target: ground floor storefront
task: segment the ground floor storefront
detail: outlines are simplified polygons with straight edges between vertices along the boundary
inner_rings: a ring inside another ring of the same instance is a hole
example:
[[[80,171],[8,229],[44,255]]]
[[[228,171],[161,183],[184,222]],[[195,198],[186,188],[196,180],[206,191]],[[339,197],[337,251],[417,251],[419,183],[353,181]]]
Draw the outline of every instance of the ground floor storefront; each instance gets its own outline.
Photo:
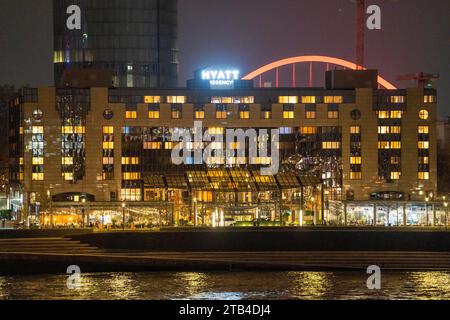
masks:
[[[66,203],[54,204],[51,211],[45,210],[29,217],[30,222],[45,228],[56,227],[92,227],[105,230],[125,228],[130,229],[142,229],[173,226],[220,227],[235,226],[239,227],[256,226],[307,226],[316,225],[339,226],[406,226],[441,227],[449,225],[449,209],[443,202],[357,201],[346,202],[338,201],[323,202],[318,198],[310,196],[303,202],[297,201],[296,197],[279,201],[270,201],[252,204],[216,203],[206,202],[195,199],[191,204],[176,203],[168,201],[132,203],[90,203],[70,204]]]
[[[352,226],[444,226],[448,225],[448,204],[443,201],[430,202],[422,201],[350,201],[348,202],[339,202],[331,204],[326,213],[326,219],[332,224]]]

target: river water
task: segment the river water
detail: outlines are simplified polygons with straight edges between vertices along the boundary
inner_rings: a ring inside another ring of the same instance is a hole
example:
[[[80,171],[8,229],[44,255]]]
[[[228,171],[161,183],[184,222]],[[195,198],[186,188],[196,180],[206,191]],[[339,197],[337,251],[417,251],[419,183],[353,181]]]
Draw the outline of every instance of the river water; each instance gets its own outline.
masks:
[[[169,272],[147,273],[113,273],[81,274],[81,288],[74,290],[67,289],[67,275],[57,275],[8,276],[0,278],[0,299],[67,299],[86,300],[124,299],[131,300],[202,299],[207,300],[222,299],[226,300],[281,299],[334,299],[450,299],[450,272],[382,272],[382,289],[374,291],[367,289],[366,283],[368,275],[363,272],[343,272]]]

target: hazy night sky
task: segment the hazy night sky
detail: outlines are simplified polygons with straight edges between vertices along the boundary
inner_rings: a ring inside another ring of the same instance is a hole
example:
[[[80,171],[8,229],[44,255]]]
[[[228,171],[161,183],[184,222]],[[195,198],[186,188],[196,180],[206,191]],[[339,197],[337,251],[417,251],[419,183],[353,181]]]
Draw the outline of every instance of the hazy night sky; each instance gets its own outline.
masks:
[[[306,54],[317,54],[334,56],[355,61],[355,5],[353,0],[179,0],[180,86],[196,69],[213,64],[225,64],[237,66],[245,73],[277,59]],[[382,31],[367,31],[366,48],[366,66],[379,69],[381,75],[401,87],[412,87],[413,82],[395,82],[396,76],[416,72],[440,73],[441,79],[437,84],[441,117],[450,115],[450,0],[367,0],[367,5],[376,4],[382,8]],[[52,53],[52,19],[51,0],[0,0],[0,84],[41,86],[52,85],[53,80]],[[321,70],[317,70],[315,85],[322,87]],[[298,68],[302,74],[300,85],[306,85],[306,69]]]

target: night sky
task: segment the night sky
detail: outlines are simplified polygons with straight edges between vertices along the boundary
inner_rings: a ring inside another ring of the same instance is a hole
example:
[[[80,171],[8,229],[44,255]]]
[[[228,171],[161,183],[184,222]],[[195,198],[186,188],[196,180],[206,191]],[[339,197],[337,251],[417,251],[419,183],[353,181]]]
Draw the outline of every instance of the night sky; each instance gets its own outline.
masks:
[[[180,87],[195,69],[214,64],[223,64],[237,66],[245,73],[278,59],[307,54],[328,55],[355,61],[355,5],[353,0],[179,0]],[[379,69],[381,75],[401,87],[415,86],[412,82],[395,82],[397,75],[420,72],[440,73],[441,78],[437,84],[441,117],[450,116],[450,0],[367,0],[367,4],[378,4],[382,10],[382,31],[367,31],[366,48],[366,66]],[[53,81],[52,52],[52,21],[51,0],[0,0],[0,84],[42,86],[51,85]],[[306,68],[299,67],[300,85],[306,85]],[[317,70],[315,85],[322,86],[322,70]]]

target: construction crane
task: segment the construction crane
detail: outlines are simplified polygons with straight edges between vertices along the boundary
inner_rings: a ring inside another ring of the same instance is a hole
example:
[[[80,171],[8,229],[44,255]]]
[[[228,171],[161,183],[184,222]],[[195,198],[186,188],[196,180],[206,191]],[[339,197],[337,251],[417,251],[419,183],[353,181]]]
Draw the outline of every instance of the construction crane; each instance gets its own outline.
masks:
[[[365,0],[356,0],[356,15],[357,19],[356,20],[356,59],[357,69],[359,70],[363,69],[364,65],[365,49]]]
[[[418,88],[424,88],[428,86],[434,81],[438,80],[441,76],[438,74],[426,74],[422,72],[421,73],[400,75],[396,79],[396,80],[401,81],[405,81],[412,80],[417,81]]]

